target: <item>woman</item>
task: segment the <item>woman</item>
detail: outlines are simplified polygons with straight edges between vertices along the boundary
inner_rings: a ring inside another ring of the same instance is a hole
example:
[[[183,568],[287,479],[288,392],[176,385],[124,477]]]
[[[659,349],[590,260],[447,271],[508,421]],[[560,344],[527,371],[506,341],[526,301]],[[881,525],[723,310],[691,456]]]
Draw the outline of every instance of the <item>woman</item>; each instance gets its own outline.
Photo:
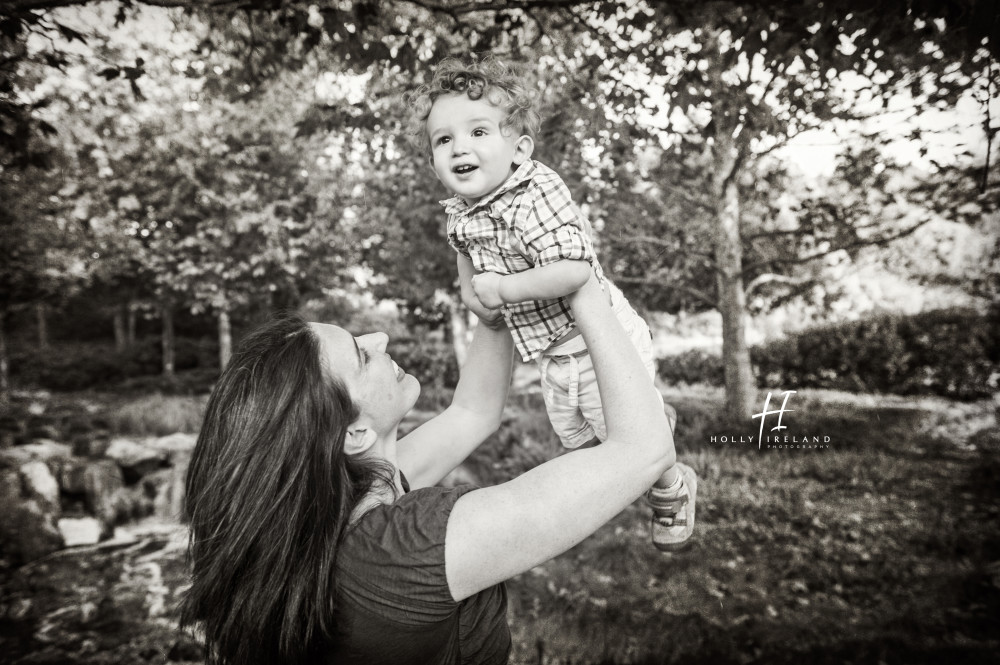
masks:
[[[510,646],[503,581],[568,550],[638,498],[674,461],[673,441],[663,410],[637,354],[593,278],[569,299],[577,322],[592,355],[605,408],[609,439],[602,445],[552,459],[506,483],[482,489],[433,487],[498,427],[510,379],[512,346],[508,331],[478,327],[450,408],[397,441],[397,426],[418,398],[419,385],[385,354],[385,334],[354,337],[338,327],[284,317],[250,336],[227,368],[212,396],[187,476],[187,511],[190,521],[193,582],[183,605],[182,623],[203,625],[210,663],[506,664]]]

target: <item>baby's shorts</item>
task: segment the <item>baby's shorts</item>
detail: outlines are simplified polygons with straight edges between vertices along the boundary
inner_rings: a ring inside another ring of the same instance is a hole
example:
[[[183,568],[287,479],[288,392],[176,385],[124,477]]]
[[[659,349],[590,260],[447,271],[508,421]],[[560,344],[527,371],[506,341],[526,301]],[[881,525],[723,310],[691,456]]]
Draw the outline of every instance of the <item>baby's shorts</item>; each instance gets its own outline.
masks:
[[[608,437],[594,367],[581,335],[547,350],[536,362],[540,371],[542,392],[550,421],[564,447],[574,449],[596,438],[603,441]],[[613,310],[640,356],[652,381],[655,375],[651,335],[646,322],[638,315],[618,288],[608,281]]]

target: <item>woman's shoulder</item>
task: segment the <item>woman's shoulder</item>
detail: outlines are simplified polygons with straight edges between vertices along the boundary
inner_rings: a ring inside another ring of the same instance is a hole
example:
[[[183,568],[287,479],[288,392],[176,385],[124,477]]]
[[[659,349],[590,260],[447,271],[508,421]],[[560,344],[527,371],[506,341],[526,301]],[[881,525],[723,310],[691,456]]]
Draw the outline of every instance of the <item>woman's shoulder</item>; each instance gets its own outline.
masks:
[[[354,524],[348,529],[343,545],[367,550],[366,557],[374,554],[373,549],[390,556],[416,557],[434,553],[439,548],[443,549],[448,519],[455,504],[460,497],[476,488],[470,484],[451,488],[439,487],[429,487],[406,492],[391,503],[378,504],[370,509]],[[440,559],[443,564],[443,551]]]
[[[457,499],[475,488],[471,485],[452,488],[432,487],[407,492],[393,502],[374,506],[346,531],[338,549],[338,573],[342,592],[351,597],[392,598],[395,604],[410,606],[414,600],[444,607],[453,607],[455,603],[448,587],[445,569],[445,540],[448,518]]]

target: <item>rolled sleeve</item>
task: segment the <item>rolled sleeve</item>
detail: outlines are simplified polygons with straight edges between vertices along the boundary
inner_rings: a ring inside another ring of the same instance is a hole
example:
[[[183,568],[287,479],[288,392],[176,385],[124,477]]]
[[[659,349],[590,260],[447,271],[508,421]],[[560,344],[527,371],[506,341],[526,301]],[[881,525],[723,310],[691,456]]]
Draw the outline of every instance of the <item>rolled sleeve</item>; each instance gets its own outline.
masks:
[[[447,240],[450,246],[457,252],[467,258],[470,258],[470,252],[467,246],[467,244],[461,241],[453,234],[449,233],[447,236]]]
[[[571,199],[568,189],[560,178],[555,177],[534,184],[527,190],[519,203],[515,223],[533,264],[539,267],[562,260],[583,260],[593,263],[594,253],[586,230],[587,222]]]
[[[565,226],[554,230],[539,237],[537,241],[528,245],[535,266],[544,266],[562,260],[584,260],[592,263],[592,252],[589,252],[581,231],[575,227]]]

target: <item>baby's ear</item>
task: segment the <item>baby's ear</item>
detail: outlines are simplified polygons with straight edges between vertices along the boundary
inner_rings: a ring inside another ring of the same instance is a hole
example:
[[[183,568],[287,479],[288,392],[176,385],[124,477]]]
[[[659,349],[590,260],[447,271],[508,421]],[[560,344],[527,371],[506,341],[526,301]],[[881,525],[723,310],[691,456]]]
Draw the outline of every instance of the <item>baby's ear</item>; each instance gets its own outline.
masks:
[[[517,139],[515,146],[515,152],[513,158],[513,162],[516,166],[521,164],[531,157],[534,148],[533,139],[527,135],[523,135]]]

